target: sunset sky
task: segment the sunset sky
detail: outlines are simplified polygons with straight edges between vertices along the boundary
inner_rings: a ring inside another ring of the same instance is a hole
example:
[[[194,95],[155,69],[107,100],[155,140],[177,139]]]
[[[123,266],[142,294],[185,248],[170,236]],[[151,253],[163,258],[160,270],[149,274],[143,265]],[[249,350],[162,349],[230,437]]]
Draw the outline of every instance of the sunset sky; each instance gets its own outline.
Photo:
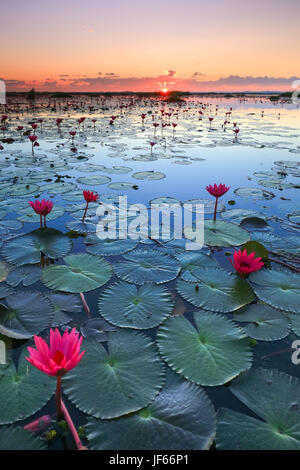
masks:
[[[239,0],[108,0],[1,0],[0,9],[1,22],[0,35],[0,79],[7,81],[7,90],[27,90],[34,87],[38,90],[83,91],[154,91],[163,88],[196,91],[291,90],[292,81],[300,78],[300,63],[299,56],[300,30],[299,26],[300,0]]]

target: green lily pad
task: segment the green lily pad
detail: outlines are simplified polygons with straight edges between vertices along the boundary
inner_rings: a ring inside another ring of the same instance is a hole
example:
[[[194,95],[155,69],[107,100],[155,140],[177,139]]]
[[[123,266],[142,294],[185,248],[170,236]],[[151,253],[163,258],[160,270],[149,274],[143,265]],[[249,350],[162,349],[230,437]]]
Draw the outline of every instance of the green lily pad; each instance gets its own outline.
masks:
[[[146,329],[155,327],[161,323],[165,318],[171,314],[175,303],[171,295],[166,288],[156,285],[148,285],[139,287],[125,283],[119,283],[110,287],[104,291],[99,300],[99,313],[109,322],[117,326],[138,329]]]
[[[49,301],[38,292],[17,292],[5,298],[7,305],[0,304],[0,333],[12,338],[23,339],[31,338],[50,326],[53,315],[53,311]]]
[[[228,222],[222,221],[205,220],[204,225],[204,244],[210,246],[220,246],[222,247],[239,246],[247,242],[250,238],[249,233],[245,230],[237,225]],[[188,227],[185,227],[185,237],[191,240],[195,240],[195,234],[192,228]]]
[[[20,267],[15,268],[9,271],[6,282],[12,287],[17,287],[20,283],[25,287],[33,284],[40,280],[41,272],[42,272],[40,266],[29,265],[25,265]]]
[[[211,386],[221,385],[231,380],[241,372],[251,367],[252,359],[252,353],[245,333],[234,323],[223,316],[211,312],[199,311],[193,315],[195,326],[183,316],[169,317],[158,329],[158,344],[161,355],[172,369],[187,379],[200,385]]]
[[[290,326],[289,320],[286,315],[275,309],[267,305],[260,303],[249,306],[245,312],[239,314],[235,319],[239,322],[247,322],[247,324],[243,327],[248,336],[257,340],[268,341],[280,340],[288,336],[290,330]]]
[[[114,271],[117,276],[123,280],[129,282],[141,285],[148,282],[152,282],[158,284],[164,283],[175,279],[178,275],[181,268],[179,262],[169,255],[156,251],[144,250],[140,249],[123,256],[124,261],[116,263],[114,266]]]
[[[56,385],[56,381],[52,377],[48,376],[29,364],[25,357],[29,355],[27,348],[24,348],[20,357],[17,369],[12,359],[5,365],[0,365],[0,424],[9,424],[24,419],[40,410],[48,401],[54,393]],[[1,438],[0,443],[3,443]]]
[[[137,172],[132,175],[133,178],[140,180],[159,180],[165,178],[166,175],[164,173],[152,170],[153,171],[147,171]]]
[[[136,450],[206,450],[211,446],[215,433],[216,426],[214,409],[208,397],[201,388],[170,373],[165,386],[151,405],[132,415],[109,421],[89,419],[86,429],[89,446],[92,450],[106,450],[111,449]],[[184,414],[182,409],[184,403]]]
[[[208,268],[213,267],[217,268],[219,266],[216,260],[212,257],[202,253],[188,252],[182,252],[184,253],[175,254],[175,256],[182,265],[181,278],[186,281],[197,282],[198,278],[193,275],[194,269],[198,270],[200,268]]]
[[[39,214],[36,214],[30,206],[29,207],[25,209],[21,209],[18,213],[23,214],[16,219],[20,221],[23,222],[28,222],[35,223],[40,222],[40,218]],[[47,216],[47,221],[52,220],[53,220],[60,217],[64,214],[65,210],[62,206],[55,205],[52,210]]]
[[[233,191],[238,196],[245,198],[252,197],[253,199],[264,200],[269,200],[275,197],[276,196],[272,193],[268,191],[258,188],[250,188],[247,187],[243,188],[239,188]]]
[[[290,271],[271,269],[273,270],[262,270],[251,274],[250,278],[250,282],[257,297],[262,301],[273,307],[284,311],[297,313],[300,312],[300,275]]]
[[[30,432],[21,427],[9,426],[10,427],[5,426],[0,429],[0,451],[7,450],[17,451],[22,450],[28,451],[35,450],[45,450],[47,447],[44,441],[40,438],[35,436]]]
[[[203,308],[207,310],[224,313],[233,312],[250,303],[254,300],[255,296],[249,284],[243,279],[222,269],[210,268],[196,268],[193,270],[194,282],[187,282],[178,278],[177,285],[177,291],[183,298],[197,307]]]
[[[64,182],[60,181],[62,182],[52,183],[46,184],[41,186],[40,189],[41,194],[45,193],[52,194],[62,194],[66,193],[70,191],[73,191],[77,189],[75,184],[71,183]]]
[[[43,254],[47,257],[53,259],[59,258],[64,256],[72,249],[72,241],[60,231],[50,228],[38,229],[21,237],[16,238],[9,241],[2,247],[2,255],[7,261],[18,266],[21,266],[27,264],[35,264],[41,262],[41,254]]]
[[[63,384],[64,390],[70,400],[82,411],[95,417],[106,419],[112,419],[141,409],[148,405],[155,397],[162,386],[164,378],[164,369],[153,343],[143,335],[130,331],[124,330],[108,333],[107,350],[99,343],[93,339],[89,339],[84,342],[85,355],[81,362],[63,378]]]
[[[95,255],[114,256],[126,253],[134,249],[138,245],[138,241],[131,239],[117,239],[113,240],[109,239],[101,240],[95,235],[91,235],[85,239],[86,249],[88,253]]]
[[[106,176],[97,175],[99,176],[89,177],[80,177],[76,180],[81,184],[88,185],[96,185],[94,186],[106,184],[111,182],[111,178],[110,178]]]
[[[43,270],[42,278],[42,282],[50,289],[73,293],[87,292],[98,288],[105,284],[110,278],[112,274],[112,269],[110,264],[102,258],[93,256],[88,254],[74,254],[64,258],[66,265],[49,266]]]
[[[216,443],[218,449],[235,450],[300,450],[300,405],[299,401],[300,391],[300,380],[277,370],[270,370],[259,368],[242,374],[230,387],[231,392],[245,405],[261,419],[254,418],[231,410],[223,409],[219,410]]]
[[[67,324],[72,320],[68,313],[76,314],[82,312],[82,303],[78,295],[59,293],[47,293],[46,297],[48,298],[52,306],[54,313],[51,324],[52,327],[55,327]]]

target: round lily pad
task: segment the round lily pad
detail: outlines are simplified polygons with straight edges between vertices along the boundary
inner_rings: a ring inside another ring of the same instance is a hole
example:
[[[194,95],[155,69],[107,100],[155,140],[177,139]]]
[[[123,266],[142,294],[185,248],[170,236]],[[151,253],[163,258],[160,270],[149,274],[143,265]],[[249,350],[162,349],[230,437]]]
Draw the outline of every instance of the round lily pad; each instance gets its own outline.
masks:
[[[175,256],[182,265],[181,278],[186,281],[197,282],[198,279],[193,274],[194,269],[203,268],[217,267],[219,266],[216,260],[212,257],[202,253],[188,252],[182,252],[184,253],[175,254]]]
[[[50,301],[54,314],[51,324],[52,327],[60,326],[70,322],[71,318],[68,313],[76,314],[82,312],[82,303],[78,295],[50,292],[52,293],[47,293],[46,297]]]
[[[158,329],[158,345],[163,358],[172,369],[187,379],[200,385],[211,386],[221,385],[231,380],[241,372],[251,367],[252,353],[244,332],[234,323],[221,315],[209,312],[200,311],[193,315],[195,326],[183,316],[169,317]]]
[[[264,199],[269,200],[275,197],[276,196],[272,193],[268,191],[258,188],[244,187],[246,188],[239,188],[233,191],[238,196],[245,198],[252,197],[253,199],[264,200]]]
[[[7,305],[0,304],[0,333],[12,338],[23,339],[31,338],[50,326],[53,315],[53,311],[49,301],[38,292],[17,292],[5,298]]]
[[[45,450],[46,448],[45,442],[40,438],[36,436],[32,433],[20,427],[10,426],[5,426],[0,429],[0,451],[7,450],[15,451],[22,450],[28,451],[35,450]]]
[[[11,287],[16,287],[21,284],[25,287],[33,284],[40,280],[41,272],[42,272],[40,266],[29,265],[25,265],[20,267],[17,267],[9,271],[6,281]]]
[[[214,408],[208,397],[201,388],[170,373],[165,386],[152,404],[136,413],[116,420],[106,421],[90,419],[86,427],[89,446],[92,450],[106,450],[110,449],[135,450],[205,450],[210,448],[215,434],[216,425]]]
[[[158,251],[142,250],[140,249],[123,256],[124,261],[116,263],[114,266],[114,271],[117,276],[123,280],[129,282],[141,285],[148,282],[152,282],[158,284],[164,283],[175,279],[179,273],[181,267],[178,261],[171,256]]]
[[[43,270],[42,281],[48,288],[61,291],[74,293],[87,292],[95,289],[105,284],[110,279],[112,272],[110,264],[102,258],[93,256],[88,254],[74,254],[64,258],[66,265],[49,266]]]
[[[221,247],[239,246],[245,243],[250,240],[250,236],[248,232],[242,228],[235,224],[223,221],[205,220],[204,225],[204,244],[210,246],[223,246]],[[185,227],[184,231],[185,237],[191,240],[195,240],[195,234],[191,227]]]
[[[91,235],[85,239],[85,243],[87,252],[94,255],[114,256],[126,253],[134,249],[138,244],[138,240],[128,239],[117,239],[113,240],[109,239],[101,240],[95,235]]]
[[[251,274],[250,281],[254,291],[259,299],[273,307],[284,311],[298,313],[300,312],[300,275],[290,271],[271,269],[273,270],[262,270]]]
[[[243,279],[222,269],[210,268],[195,268],[193,271],[194,282],[187,282],[181,279],[177,280],[177,291],[183,298],[197,307],[212,311],[225,313],[235,311],[252,302],[255,297],[253,291],[248,283]]]
[[[112,179],[106,176],[97,175],[99,176],[89,177],[80,177],[76,180],[81,184],[88,185],[101,185],[109,183],[111,180]]]
[[[70,372],[63,379],[64,391],[72,402],[82,411],[93,416],[104,419],[112,419],[141,409],[148,405],[155,397],[162,386],[164,379],[164,369],[154,346],[147,337],[135,332],[122,330],[108,333],[107,350],[94,339],[89,339],[84,342],[84,348],[86,352],[82,361]]]
[[[110,287],[104,291],[99,300],[99,313],[108,321],[114,325],[121,327],[140,329],[145,329],[152,328],[160,324],[166,317],[170,315],[174,307],[174,300],[166,288],[158,285],[147,285],[138,287],[135,285],[124,283],[119,283]]]
[[[218,421],[216,443],[218,449],[235,450],[300,450],[300,404],[299,400],[300,392],[300,380],[277,370],[259,368],[251,370],[241,375],[230,387],[230,391],[260,419],[227,409],[221,409],[218,413]]]
[[[41,262],[41,256],[44,255],[49,258],[56,259],[64,256],[72,249],[72,241],[60,231],[50,228],[45,228],[41,229],[38,229],[21,237],[16,238],[9,241],[2,247],[2,255],[7,261],[18,266],[22,266],[26,264],[35,264]]]
[[[19,359],[18,368],[11,359],[6,365],[0,365],[0,424],[9,424],[17,421],[22,420],[35,413],[39,410],[46,404],[53,394],[56,386],[56,381],[51,377],[43,373],[29,364],[25,357],[30,355],[25,347]],[[1,438],[0,443],[3,443]]]
[[[257,340],[268,341],[279,340],[285,338],[290,333],[290,325],[288,317],[281,312],[267,305],[260,303],[249,306],[244,312],[239,314],[234,318],[239,322],[246,322],[244,329],[248,336]]]
[[[147,171],[137,172],[132,175],[133,178],[140,180],[159,180],[165,178],[166,175],[163,173],[157,171],[151,170],[153,171]]]

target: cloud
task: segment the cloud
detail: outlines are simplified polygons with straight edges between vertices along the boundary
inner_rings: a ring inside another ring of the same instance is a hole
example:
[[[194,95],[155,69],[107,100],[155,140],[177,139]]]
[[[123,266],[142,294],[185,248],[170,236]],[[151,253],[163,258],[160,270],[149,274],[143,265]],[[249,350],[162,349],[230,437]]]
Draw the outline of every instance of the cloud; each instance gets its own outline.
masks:
[[[27,91],[33,87],[40,91],[88,91],[92,92],[111,91],[155,91],[165,87],[169,89],[196,92],[221,91],[281,91],[292,90],[292,84],[295,80],[299,80],[299,77],[276,77],[260,76],[262,77],[232,75],[212,80],[204,80],[205,75],[199,72],[195,72],[191,78],[178,78],[174,70],[169,70],[166,74],[157,76],[147,77],[127,77],[121,76],[114,72],[102,73],[92,77],[84,75],[77,75],[69,76],[66,74],[61,75],[56,79],[39,81],[35,80],[30,81],[20,80],[6,80],[7,91]]]

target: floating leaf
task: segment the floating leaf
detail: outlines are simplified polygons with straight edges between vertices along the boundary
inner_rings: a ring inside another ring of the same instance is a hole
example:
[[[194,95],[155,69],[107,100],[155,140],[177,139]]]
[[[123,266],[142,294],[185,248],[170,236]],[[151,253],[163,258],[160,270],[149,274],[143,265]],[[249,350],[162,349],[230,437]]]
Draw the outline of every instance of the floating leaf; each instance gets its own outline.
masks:
[[[202,253],[188,252],[185,252],[174,255],[182,265],[181,278],[186,281],[197,282],[197,278],[193,274],[194,269],[203,268],[217,267],[219,266],[216,260],[212,257]]]
[[[222,221],[205,220],[204,225],[204,244],[210,246],[220,246],[224,247],[237,246],[241,245],[247,242],[250,238],[249,233],[245,230],[237,225],[228,222]],[[191,240],[195,240],[195,234],[192,228],[189,227],[185,227],[185,237]]]
[[[0,429],[0,451],[7,450],[17,451],[22,450],[28,451],[35,450],[43,450],[47,448],[44,442],[41,438],[35,436],[30,432],[21,427],[9,426],[10,427],[5,426]]]
[[[128,239],[123,239],[125,240],[119,239],[107,239],[103,240],[99,239],[96,235],[91,235],[85,239],[86,249],[88,253],[95,255],[113,256],[123,254],[128,252],[134,249],[138,244],[138,240]]]
[[[271,269],[273,270],[266,270],[262,270],[251,274],[250,281],[254,291],[259,299],[275,308],[289,312],[293,312],[295,313],[300,312],[300,275],[290,271]]]
[[[241,372],[251,367],[252,355],[245,333],[231,321],[223,316],[209,312],[200,311],[194,314],[195,327],[184,316],[170,317],[158,328],[158,345],[163,358],[172,369],[189,380],[201,385],[212,386],[221,385],[231,380]]]
[[[159,358],[154,345],[149,339],[139,333],[123,330],[109,333],[109,338],[107,344],[107,350],[99,343],[93,339],[85,340],[84,347],[86,352],[82,361],[70,372],[63,379],[64,391],[72,402],[82,411],[93,416],[104,419],[115,418],[141,409],[149,404],[153,400],[163,384],[163,365]]]
[[[17,287],[20,283],[25,287],[33,284],[40,280],[41,272],[41,268],[37,266],[31,265],[24,265],[24,266],[10,270],[8,274],[6,283],[13,287]]]
[[[125,327],[139,329],[145,329],[152,328],[160,324],[166,317],[170,315],[174,307],[174,301],[170,293],[164,287],[155,285],[148,285],[139,287],[125,283],[119,283],[110,287],[104,291],[99,300],[99,313],[108,321],[114,325],[121,327]]]
[[[247,324],[243,327],[248,336],[257,340],[268,341],[280,340],[288,336],[290,329],[290,325],[289,320],[286,315],[275,309],[267,305],[260,303],[251,305],[242,313],[234,318],[239,322],[247,322]]]
[[[86,427],[89,446],[92,450],[106,450],[111,449],[136,450],[206,450],[211,446],[216,427],[215,420],[215,414],[212,404],[202,389],[191,383],[183,380],[174,374],[170,373],[165,386],[152,404],[135,414],[110,421],[105,421],[90,419]]]
[[[124,255],[123,258],[126,261],[119,262],[114,265],[114,271],[117,276],[123,280],[140,285],[148,282],[152,282],[158,284],[164,283],[172,280],[176,278],[181,268],[179,262],[169,255],[157,251],[143,250],[140,249],[128,254]]]
[[[218,413],[218,420],[216,444],[218,449],[235,450],[300,450],[300,404],[299,400],[300,392],[300,380],[277,370],[270,370],[259,368],[242,374],[230,387],[231,392],[245,405],[261,419],[254,418],[231,410],[221,409]]]
[[[1,250],[4,257],[8,262],[21,266],[27,264],[33,264],[41,262],[41,254],[44,254],[46,257],[54,259],[65,256],[72,249],[72,241],[60,231],[50,228],[38,229],[26,235],[11,240],[6,243]]]
[[[0,333],[12,338],[23,339],[31,338],[50,326],[53,315],[53,311],[49,301],[38,292],[17,292],[6,298],[7,306],[0,304]]]
[[[268,257],[268,250],[260,243],[256,241],[252,240],[250,241],[249,241],[240,249],[243,251],[246,249],[248,255],[254,252],[256,256],[254,257],[260,257],[264,259],[267,259]]]
[[[50,289],[74,293],[87,292],[95,289],[105,284],[110,279],[112,272],[110,264],[104,259],[87,254],[76,254],[74,255],[70,255],[64,258],[66,265],[49,266],[43,270],[42,281]]]
[[[0,365],[0,424],[9,424],[24,419],[40,410],[48,401],[54,393],[56,383],[55,379],[43,373],[28,363],[25,359],[29,354],[26,348],[24,348],[19,360],[18,368],[17,369],[13,361],[9,361],[7,365]],[[1,438],[0,443],[3,443]]]
[[[177,290],[182,297],[197,307],[212,311],[225,313],[235,311],[252,302],[255,297],[251,288],[247,282],[243,279],[222,269],[210,268],[194,268],[193,275],[196,280],[192,283],[179,279],[177,282]]]

